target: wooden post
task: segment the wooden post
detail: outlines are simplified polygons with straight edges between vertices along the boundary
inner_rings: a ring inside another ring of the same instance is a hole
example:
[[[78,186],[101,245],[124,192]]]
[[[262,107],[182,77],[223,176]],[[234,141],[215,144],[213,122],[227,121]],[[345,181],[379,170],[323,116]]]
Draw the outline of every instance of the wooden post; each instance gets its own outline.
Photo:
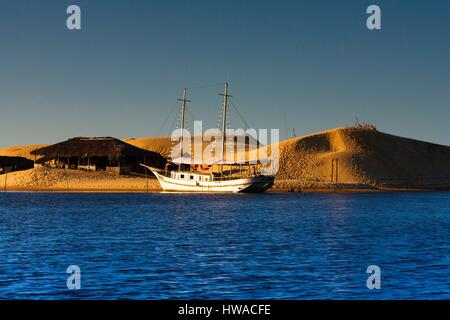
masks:
[[[69,190],[68,173],[67,173],[68,171],[69,170],[64,167],[64,173],[66,180],[66,187],[67,191]]]
[[[333,182],[334,176],[334,158],[332,158],[331,161],[331,172],[330,181]]]
[[[144,167],[146,179],[146,191],[148,194],[148,178],[147,169],[145,168]]]
[[[335,179],[336,179],[335,181],[337,184],[338,180],[338,158],[335,159],[336,163],[336,165],[335,172],[336,170],[335,175]]]
[[[5,173],[5,177],[4,190],[6,193],[7,189],[7,181],[8,173],[6,169]]]

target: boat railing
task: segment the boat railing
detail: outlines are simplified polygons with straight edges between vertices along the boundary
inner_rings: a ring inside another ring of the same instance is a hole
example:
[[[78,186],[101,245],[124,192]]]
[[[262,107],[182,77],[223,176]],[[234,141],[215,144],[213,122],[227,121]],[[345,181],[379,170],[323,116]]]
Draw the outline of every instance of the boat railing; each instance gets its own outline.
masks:
[[[261,173],[252,173],[248,172],[247,174],[243,173],[230,175],[221,175],[217,173],[213,173],[211,174],[186,171],[182,171],[178,172],[181,174],[190,175],[194,174],[195,175],[200,175],[209,177],[212,179],[209,181],[226,181],[240,179],[250,178],[261,175],[259,174]],[[157,173],[165,177],[171,178],[172,177],[171,173],[174,171],[168,170],[161,170]]]
[[[214,176],[212,181],[226,181],[240,179],[248,178],[251,176],[245,175],[236,175],[232,176]]]

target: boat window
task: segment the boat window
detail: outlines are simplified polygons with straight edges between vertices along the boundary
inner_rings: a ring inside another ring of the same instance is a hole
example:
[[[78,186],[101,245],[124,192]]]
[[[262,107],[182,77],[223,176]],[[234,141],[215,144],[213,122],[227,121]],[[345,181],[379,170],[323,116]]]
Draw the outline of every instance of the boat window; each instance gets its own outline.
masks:
[[[194,178],[193,174],[192,176],[191,174],[190,179],[193,180]]]
[[[184,174],[181,174],[180,177],[182,179],[184,179]]]

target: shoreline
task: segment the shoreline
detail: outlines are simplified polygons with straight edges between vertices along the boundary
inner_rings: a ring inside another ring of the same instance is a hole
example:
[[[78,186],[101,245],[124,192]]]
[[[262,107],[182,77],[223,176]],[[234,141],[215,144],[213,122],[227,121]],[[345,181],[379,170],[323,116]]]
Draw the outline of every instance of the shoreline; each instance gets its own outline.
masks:
[[[0,192],[53,192],[76,193],[152,193],[163,192],[158,181],[155,177],[148,176],[124,175],[122,176],[106,172],[91,172],[72,170],[41,168],[35,168],[27,170],[14,172],[0,175]],[[390,187],[366,183],[332,183],[316,181],[310,181],[290,179],[289,180],[277,179],[273,187],[268,190],[267,193],[363,193],[386,192],[437,192],[450,191],[450,188],[417,188],[404,186]]]
[[[26,188],[22,187],[12,187],[5,190],[1,188],[0,193],[143,193],[141,194],[150,193],[171,193],[175,194],[178,193],[195,194],[192,192],[165,192],[160,188],[150,188],[147,190],[137,190],[134,188],[74,188],[70,189],[64,188],[48,188],[30,187]],[[265,192],[269,194],[286,193],[318,193],[316,194],[325,193],[337,193],[335,194],[344,193],[385,193],[408,192],[449,192],[450,190],[438,189],[419,189],[397,188],[371,189],[354,189],[356,188],[342,189],[313,188],[309,189],[305,189],[298,191],[294,191],[279,189],[270,189]],[[216,193],[200,192],[197,194],[225,194],[223,193]]]

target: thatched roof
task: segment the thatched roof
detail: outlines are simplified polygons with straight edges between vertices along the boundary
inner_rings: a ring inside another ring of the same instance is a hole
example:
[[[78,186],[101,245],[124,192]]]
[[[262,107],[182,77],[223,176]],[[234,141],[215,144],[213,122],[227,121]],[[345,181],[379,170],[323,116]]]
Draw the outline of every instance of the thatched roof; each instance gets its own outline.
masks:
[[[33,167],[33,161],[30,160],[22,157],[18,157],[0,156],[0,167],[8,167],[25,168],[29,168]]]
[[[145,157],[150,161],[161,164],[165,163],[165,159],[157,153],[139,148],[129,144],[121,140],[111,137],[78,137],[72,139],[32,151],[31,154],[43,156],[48,159],[58,157],[107,157],[111,160],[115,160],[128,157]]]

